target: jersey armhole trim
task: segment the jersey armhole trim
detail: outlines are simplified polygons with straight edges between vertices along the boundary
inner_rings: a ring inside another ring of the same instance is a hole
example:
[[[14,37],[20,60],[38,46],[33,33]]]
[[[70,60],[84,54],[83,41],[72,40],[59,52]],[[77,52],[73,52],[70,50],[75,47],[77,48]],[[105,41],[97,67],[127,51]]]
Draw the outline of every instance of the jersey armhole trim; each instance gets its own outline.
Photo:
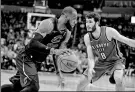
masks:
[[[106,26],[104,27],[105,31],[105,36],[107,40],[107,41],[112,42],[107,38],[107,34],[106,31],[107,27]]]
[[[89,33],[87,33],[89,38],[90,42],[94,39],[91,38],[91,34]]]

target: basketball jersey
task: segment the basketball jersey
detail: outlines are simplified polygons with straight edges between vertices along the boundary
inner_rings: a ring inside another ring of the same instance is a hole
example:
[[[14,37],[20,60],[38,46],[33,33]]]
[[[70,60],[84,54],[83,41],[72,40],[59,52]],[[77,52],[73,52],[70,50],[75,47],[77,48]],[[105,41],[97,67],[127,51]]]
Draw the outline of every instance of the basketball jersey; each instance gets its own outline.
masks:
[[[57,19],[56,18],[52,18],[53,24],[54,24],[54,28],[51,32],[51,33],[46,35],[40,42],[46,46],[50,47],[48,48],[53,48],[58,49],[63,41],[65,40],[67,32],[65,28],[65,30],[58,31],[57,26]],[[39,61],[43,62],[41,61],[45,60],[49,53],[44,52],[44,53],[39,51],[35,49],[31,49],[29,46],[29,49],[28,47],[26,51],[28,52],[25,52],[29,54],[27,55],[32,55],[32,59],[35,61],[41,62]]]
[[[47,46],[51,48],[56,48],[57,50],[60,46],[62,41],[64,41],[67,33],[67,31],[66,30],[68,29],[60,30],[62,31],[58,31],[57,26],[57,19],[52,18],[54,19],[52,20],[54,23],[54,29],[51,33],[46,35],[41,42],[42,43]]]
[[[92,46],[93,54],[94,56],[98,57],[98,60],[101,61],[109,61],[114,60],[114,61],[122,58],[122,54],[119,49],[117,42],[115,39],[111,39],[113,40],[109,41],[106,35],[106,26],[101,26],[101,30],[100,35],[98,39],[94,39],[91,33],[88,33],[90,38],[91,46]]]

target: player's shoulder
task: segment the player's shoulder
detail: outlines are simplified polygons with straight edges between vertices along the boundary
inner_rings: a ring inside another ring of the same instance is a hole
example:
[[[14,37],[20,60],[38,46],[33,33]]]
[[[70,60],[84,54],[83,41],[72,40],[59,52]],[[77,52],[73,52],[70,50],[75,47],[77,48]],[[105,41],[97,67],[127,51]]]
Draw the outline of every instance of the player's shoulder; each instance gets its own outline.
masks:
[[[85,35],[84,33],[84,38],[88,38],[89,36],[89,34],[87,32]]]
[[[53,23],[52,19],[50,18],[42,20],[40,24],[45,26],[49,26],[48,25]]]
[[[109,41],[112,39],[113,35],[116,35],[114,34],[118,31],[114,28],[112,27],[106,27],[106,35]]]
[[[112,37],[114,35],[119,32],[114,28],[112,27],[107,27],[106,31],[107,29],[106,33],[109,34],[111,34]]]
[[[84,36],[84,41],[87,41],[89,38],[89,34],[87,32]]]
[[[110,32],[117,30],[115,28],[106,26],[106,30]]]
[[[54,26],[54,24],[50,18],[48,19],[42,20],[39,26],[38,27],[37,31],[40,31],[41,33],[45,33],[43,32],[48,33],[53,30]]]

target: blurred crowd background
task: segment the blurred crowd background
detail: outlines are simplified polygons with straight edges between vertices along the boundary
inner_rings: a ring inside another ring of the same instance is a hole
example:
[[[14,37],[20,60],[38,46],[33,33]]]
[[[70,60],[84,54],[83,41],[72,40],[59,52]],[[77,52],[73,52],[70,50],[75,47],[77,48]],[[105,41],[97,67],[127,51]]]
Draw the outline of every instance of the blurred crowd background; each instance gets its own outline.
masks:
[[[133,11],[133,9],[135,10],[135,2],[134,0],[130,0],[126,4],[126,0],[71,0],[72,2],[65,3],[64,4],[65,0],[48,0],[47,4],[47,11],[44,13],[52,14],[56,14],[59,18],[60,12],[56,11],[59,11],[66,6],[70,5],[76,8],[80,15],[79,17],[78,15],[78,22],[76,27],[73,32],[70,40],[68,44],[68,47],[75,51],[77,55],[80,59],[82,62],[82,67],[84,70],[87,66],[87,61],[86,48],[84,44],[83,37],[86,32],[84,17],[85,16],[85,12],[90,11],[95,11],[99,12],[102,16],[101,22],[100,25],[103,26],[108,26],[113,27],[118,30],[121,34],[129,38],[134,39],[135,39],[135,24],[131,24],[131,16],[135,16],[135,11]],[[1,69],[15,70],[16,68],[16,63],[15,58],[17,54],[19,49],[22,48],[30,41],[32,33],[28,28],[27,30],[27,15],[29,12],[33,12],[35,11],[29,9],[35,5],[36,5],[36,0],[2,0],[1,3],[1,54]],[[133,48],[119,42],[119,46],[121,51],[126,59],[126,74],[131,76],[135,75],[135,48]],[[50,57],[46,57],[48,58],[42,63],[38,63],[38,70],[41,71],[50,72],[54,72],[55,70],[53,64],[53,63],[50,59]],[[125,15],[124,11],[121,11],[122,7],[126,12],[129,11]],[[110,11],[109,9],[115,9],[116,7],[116,12],[115,14],[115,10]],[[123,12],[120,14],[118,14],[118,8],[120,8],[119,12]],[[74,73],[79,73],[77,69]],[[107,8],[108,10],[107,14],[103,13],[107,11]],[[112,12],[110,14],[109,16],[109,12]]]

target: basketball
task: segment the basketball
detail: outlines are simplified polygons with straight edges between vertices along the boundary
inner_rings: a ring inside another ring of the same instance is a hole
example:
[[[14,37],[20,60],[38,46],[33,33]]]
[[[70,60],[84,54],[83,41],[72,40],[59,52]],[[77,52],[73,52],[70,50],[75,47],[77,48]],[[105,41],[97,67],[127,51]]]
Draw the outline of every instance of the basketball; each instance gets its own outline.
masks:
[[[71,52],[67,52],[69,53],[65,53],[58,56],[57,61],[58,67],[59,67],[61,71],[66,72],[71,72],[75,70],[77,68],[78,64],[78,60],[79,60],[77,56],[73,53]]]

